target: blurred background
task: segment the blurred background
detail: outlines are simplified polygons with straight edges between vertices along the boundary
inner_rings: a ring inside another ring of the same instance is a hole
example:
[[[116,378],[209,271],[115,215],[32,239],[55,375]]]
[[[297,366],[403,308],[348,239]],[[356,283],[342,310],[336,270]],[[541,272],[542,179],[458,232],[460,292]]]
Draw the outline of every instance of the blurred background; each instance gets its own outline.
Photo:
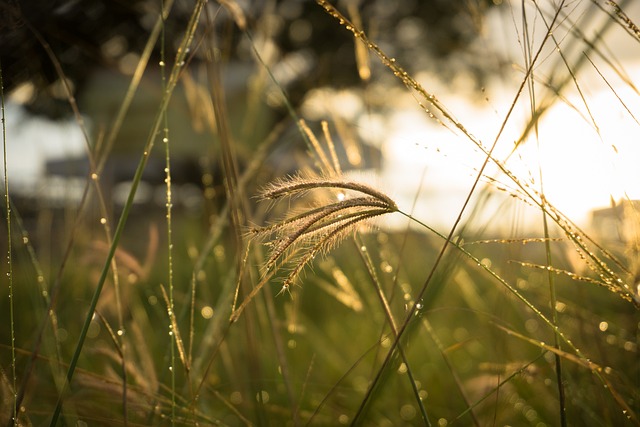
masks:
[[[42,2],[14,1],[3,2],[0,48],[7,105],[8,164],[14,197],[28,209],[38,209],[38,203],[64,205],[64,198],[77,201],[89,172],[88,150],[98,159],[106,136],[113,127],[128,86],[159,12],[160,2],[145,0],[129,2],[75,1]],[[238,2],[249,23],[259,54],[280,86],[275,85],[257,58],[250,41],[236,26],[231,16],[215,2],[208,4],[202,27],[219,35],[224,87],[232,130],[241,159],[247,160],[254,148],[278,122],[289,115],[279,91],[286,90],[288,102],[318,130],[319,121],[325,119],[348,131],[364,152],[346,162],[356,169],[375,169],[381,181],[400,180],[417,156],[401,154],[419,144],[449,144],[439,136],[426,138],[423,131],[438,134],[441,127],[424,118],[385,68],[314,2],[292,0]],[[350,1],[342,4],[386,53],[397,58],[410,72],[432,80],[430,84],[457,94],[472,106],[483,100],[481,89],[509,62],[487,37],[487,22],[495,4],[486,0],[456,5],[445,1]],[[206,53],[200,36],[170,107],[169,124],[171,129],[174,185],[185,184],[186,199],[202,184],[202,175],[215,176],[220,164],[206,72]],[[111,187],[118,203],[127,190],[116,188],[131,178],[162,93],[160,81],[160,50],[156,42],[149,64],[119,132],[104,157],[109,159],[103,185]],[[306,148],[292,124],[292,130],[281,135],[268,163],[277,174],[292,173],[306,156]],[[173,58],[192,4],[177,1],[165,26],[166,58]],[[419,172],[429,164],[429,180],[452,181],[439,175],[438,164],[456,162],[435,154],[419,155],[424,160],[410,166]],[[157,148],[156,161],[148,166],[144,184],[162,184],[163,152]],[[89,133],[84,135],[68,102],[68,89],[72,92]],[[410,188],[403,184],[408,198],[413,197],[420,183],[411,178]],[[456,201],[447,200],[440,219],[449,217]],[[138,200],[153,198],[153,188],[144,185]],[[427,185],[430,192],[442,186]]]
[[[221,38],[219,53],[224,62],[223,79],[233,134],[244,157],[288,113],[279,92],[284,89],[293,108],[314,124],[324,119],[343,122],[368,151],[365,164],[354,168],[377,168],[378,181],[410,207],[420,190],[416,208],[432,225],[446,230],[466,196],[482,154],[450,126],[430,119],[389,72],[313,1],[287,0],[277,1],[234,2],[248,19],[257,49],[280,87],[275,85],[255,56],[250,40],[236,27],[231,16],[215,2],[208,5],[208,28]],[[157,16],[160,2],[148,0],[126,2],[78,1],[13,1],[2,2],[0,48],[6,97],[8,165],[15,196],[29,201],[78,196],[89,169],[86,150],[100,152],[100,141],[111,128]],[[522,96],[498,141],[496,156],[523,180],[543,173],[547,199],[582,226],[590,225],[592,210],[626,198],[638,199],[638,145],[633,137],[639,123],[631,113],[639,108],[635,89],[624,77],[638,74],[637,43],[595,2],[579,2],[567,7],[567,18],[558,39],[567,45],[561,57],[546,51],[534,71],[539,87],[542,95],[537,100],[544,107],[533,128],[531,107]],[[526,69],[526,55],[545,34],[545,21],[532,19],[524,29],[514,19],[536,12],[527,3],[492,1],[350,1],[338,2],[374,41],[447,106],[456,118],[487,147],[494,142]],[[217,169],[215,125],[207,96],[206,49],[196,48],[191,54],[169,113],[176,183],[201,186],[201,177]],[[108,156],[111,187],[132,176],[141,147],[161,96],[159,50],[156,43],[140,86]],[[290,173],[305,154],[300,136],[293,132],[281,136],[270,162],[281,173]],[[192,5],[177,1],[165,26],[166,58],[173,58]],[[57,59],[89,132],[85,138],[75,119],[52,54]],[[527,227],[535,220],[522,211],[508,214]],[[631,19],[639,14],[637,3],[620,2]],[[151,170],[163,165],[149,165],[148,184],[161,183]],[[501,197],[495,196],[496,210],[505,211]],[[604,69],[609,58],[618,65],[611,70]],[[140,198],[151,197],[152,189],[147,188]],[[598,40],[598,48],[589,47],[588,40]],[[501,180],[494,168],[486,174]],[[576,81],[567,71],[575,65]],[[187,185],[185,198],[195,189]]]

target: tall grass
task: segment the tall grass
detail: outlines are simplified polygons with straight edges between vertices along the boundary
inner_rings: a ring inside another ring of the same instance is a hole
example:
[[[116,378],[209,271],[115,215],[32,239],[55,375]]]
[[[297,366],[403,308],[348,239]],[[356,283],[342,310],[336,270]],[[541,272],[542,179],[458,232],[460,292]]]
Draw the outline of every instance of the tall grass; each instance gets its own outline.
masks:
[[[57,212],[45,206],[36,216],[37,228],[23,222],[8,190],[10,146],[5,143],[5,183],[8,268],[8,287],[3,287],[1,335],[0,420],[7,425],[381,425],[639,425],[640,400],[638,346],[637,234],[616,245],[588,234],[545,198],[546,178],[541,168],[536,181],[518,175],[507,161],[526,144],[539,141],[538,126],[553,103],[562,102],[566,91],[577,89],[585,109],[585,124],[599,131],[588,92],[581,89],[579,70],[597,53],[616,75],[625,75],[599,42],[606,28],[637,38],[637,27],[621,5],[595,3],[609,17],[593,40],[581,33],[570,2],[534,4],[519,16],[524,63],[509,106],[499,119],[495,137],[487,147],[447,105],[369,37],[357,7],[348,7],[348,16],[325,0],[316,1],[334,20],[335,29],[353,35],[358,75],[365,83],[390,74],[404,87],[427,117],[482,153],[463,203],[444,232],[401,204],[385,182],[379,187],[345,170],[340,144],[352,139],[337,116],[321,121],[318,133],[278,80],[273,60],[267,55],[269,11],[249,21],[238,3],[228,0],[217,4],[195,3],[172,65],[162,27],[171,19],[172,2],[165,2],[105,142],[99,145],[84,124],[70,88],[67,96],[84,131],[92,167],[83,198],[67,228]],[[169,117],[183,75],[197,71],[194,53],[202,51],[204,79],[189,79],[189,93],[205,93],[211,146],[201,164],[220,164],[221,183],[205,167],[200,207],[195,212],[175,207],[181,191],[172,180],[175,145],[180,143]],[[101,175],[157,42],[162,48],[160,98],[147,138],[138,148],[139,161],[126,202],[112,231],[109,202],[102,193]],[[215,29],[220,17],[228,15],[252,52],[255,75],[246,103],[259,99],[260,115],[231,116],[224,80],[226,35]],[[487,212],[496,194],[509,194],[501,209],[528,208],[540,215],[539,231],[496,236],[473,221]],[[161,139],[165,164],[164,209],[140,212],[134,200],[157,139]],[[306,145],[309,156],[296,173],[279,177],[266,165],[291,128]],[[263,134],[246,131],[259,120],[269,121],[264,91],[271,86],[288,116]],[[523,104],[529,113],[510,155],[499,157],[505,131]],[[588,61],[568,56],[561,34],[589,51]],[[542,81],[538,67],[550,57],[558,58],[557,77]],[[45,246],[47,217],[56,223],[54,242]],[[13,123],[3,121],[3,137],[10,142]],[[545,34],[534,38],[534,22],[544,22]],[[637,210],[630,202],[630,221],[637,232]],[[389,219],[406,221],[406,226],[386,228]],[[243,135],[236,134],[236,121],[245,121]],[[65,72],[48,49],[63,82]],[[417,189],[415,201],[428,198]]]

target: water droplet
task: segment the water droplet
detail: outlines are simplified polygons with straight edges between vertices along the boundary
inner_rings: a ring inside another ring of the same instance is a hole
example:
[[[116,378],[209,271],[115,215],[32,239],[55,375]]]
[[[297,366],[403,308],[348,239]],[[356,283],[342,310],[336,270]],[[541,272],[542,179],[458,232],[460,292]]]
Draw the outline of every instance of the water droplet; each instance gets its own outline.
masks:
[[[263,403],[268,403],[270,398],[270,396],[268,392],[264,390],[262,390],[256,395],[256,399],[257,401],[261,401]]]
[[[388,273],[392,273],[393,269],[393,268],[387,261],[383,261],[381,264],[381,268],[383,272]]]

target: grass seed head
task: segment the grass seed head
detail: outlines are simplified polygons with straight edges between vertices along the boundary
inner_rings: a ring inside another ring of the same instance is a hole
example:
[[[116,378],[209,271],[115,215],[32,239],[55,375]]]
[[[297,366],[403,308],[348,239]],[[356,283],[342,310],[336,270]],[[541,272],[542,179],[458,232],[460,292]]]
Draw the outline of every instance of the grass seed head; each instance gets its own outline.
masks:
[[[306,195],[312,195],[315,204],[301,211],[293,211],[277,222],[258,229],[253,229],[252,233],[266,242],[270,249],[265,269],[270,270],[278,264],[285,265],[291,270],[284,282],[284,289],[288,289],[306,265],[310,263],[318,253],[328,252],[347,236],[354,232],[374,218],[398,210],[396,203],[387,195],[368,185],[338,177],[312,177],[297,175],[273,182],[260,193],[260,198],[264,200],[278,200]],[[332,192],[333,196],[328,203],[320,201],[321,190]]]

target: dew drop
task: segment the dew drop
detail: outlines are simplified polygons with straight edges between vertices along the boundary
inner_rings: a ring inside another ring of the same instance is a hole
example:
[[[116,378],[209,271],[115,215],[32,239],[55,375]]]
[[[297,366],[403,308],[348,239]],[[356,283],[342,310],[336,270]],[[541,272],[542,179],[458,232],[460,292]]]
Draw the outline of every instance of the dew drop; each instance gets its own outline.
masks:
[[[383,261],[381,264],[381,269],[386,273],[391,273],[393,272],[393,268],[387,261]]]

